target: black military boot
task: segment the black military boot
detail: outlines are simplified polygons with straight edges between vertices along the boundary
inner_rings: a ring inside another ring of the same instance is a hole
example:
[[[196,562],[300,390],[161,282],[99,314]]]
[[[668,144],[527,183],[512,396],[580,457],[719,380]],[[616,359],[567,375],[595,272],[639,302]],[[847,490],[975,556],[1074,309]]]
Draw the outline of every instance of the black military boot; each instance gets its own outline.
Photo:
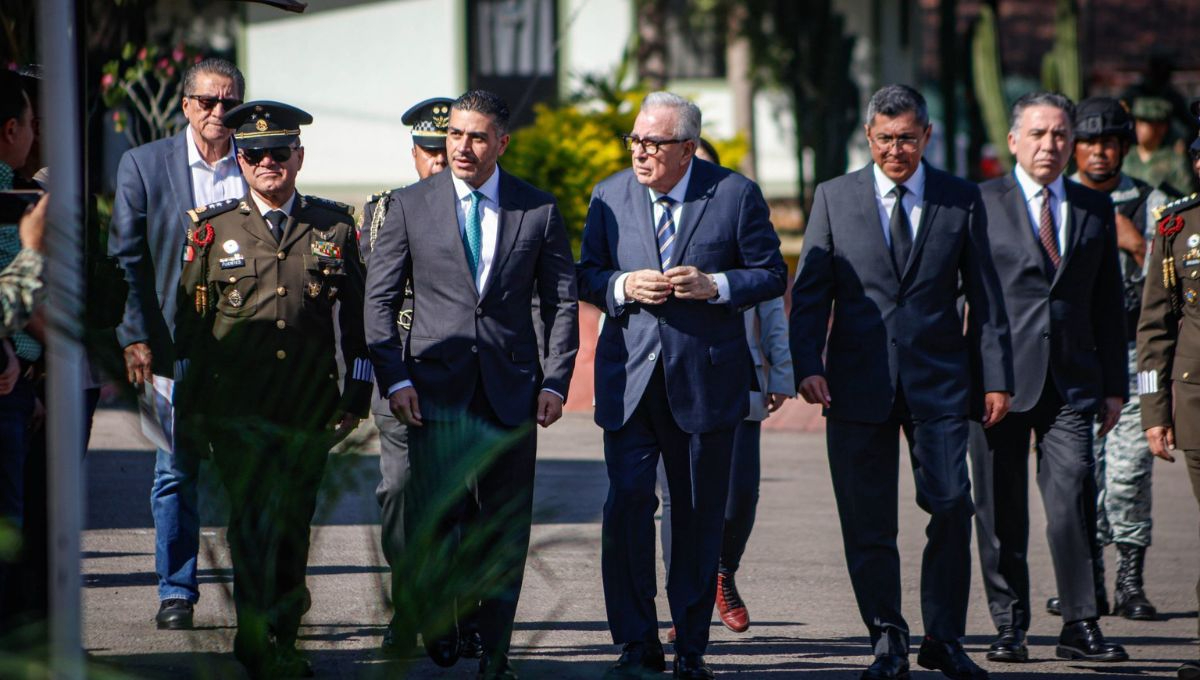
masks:
[[[1145,547],[1126,543],[1117,543],[1119,555],[1119,563],[1115,595],[1115,613],[1125,618],[1133,620],[1155,620],[1157,613],[1156,608],[1148,600],[1143,590],[1143,574]]]

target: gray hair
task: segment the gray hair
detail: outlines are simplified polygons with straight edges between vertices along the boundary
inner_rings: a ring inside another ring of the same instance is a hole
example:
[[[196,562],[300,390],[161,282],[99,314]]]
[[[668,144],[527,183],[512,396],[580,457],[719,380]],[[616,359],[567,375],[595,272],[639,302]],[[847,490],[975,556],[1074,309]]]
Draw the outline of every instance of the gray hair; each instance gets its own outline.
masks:
[[[197,80],[201,74],[214,74],[223,76],[233,80],[239,99],[245,96],[245,86],[243,74],[233,63],[221,58],[210,57],[198,62],[187,69],[183,78],[183,92],[185,96],[194,94]]]
[[[868,104],[867,113],[867,124],[871,125],[877,115],[882,115],[892,118],[911,112],[922,127],[926,127],[930,124],[926,100],[915,88],[901,84],[891,84],[881,88],[873,94]]]
[[[1011,114],[1010,132],[1014,137],[1018,135],[1022,116],[1026,109],[1036,106],[1048,106],[1060,109],[1065,113],[1069,137],[1074,137],[1075,106],[1070,99],[1061,93],[1045,91],[1026,93],[1020,97],[1013,106]]]
[[[696,104],[674,93],[663,91],[656,91],[646,95],[641,104],[641,110],[664,108],[676,110],[678,116],[673,135],[676,139],[685,140],[694,140],[700,137],[702,113]]]

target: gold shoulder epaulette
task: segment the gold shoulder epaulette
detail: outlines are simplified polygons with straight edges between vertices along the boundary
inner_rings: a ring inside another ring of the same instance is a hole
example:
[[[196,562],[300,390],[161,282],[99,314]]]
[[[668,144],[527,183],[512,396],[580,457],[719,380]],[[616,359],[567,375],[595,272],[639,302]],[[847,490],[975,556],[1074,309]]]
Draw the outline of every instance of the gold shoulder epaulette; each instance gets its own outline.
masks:
[[[354,207],[344,203],[309,195],[303,196],[307,203],[321,206],[329,209],[346,213],[348,215],[353,216],[355,211]]]
[[[373,194],[369,197],[366,203],[369,204],[376,203],[384,199],[389,196],[392,192],[392,190],[386,190],[381,192]]]
[[[228,199],[190,209],[187,213],[192,221],[198,224],[202,221],[227,212],[237,207],[240,202],[238,199]]]
[[[1178,213],[1190,208],[1200,203],[1200,193],[1194,193],[1190,195],[1165,204],[1154,211],[1154,217],[1156,221],[1161,219],[1165,215]]]

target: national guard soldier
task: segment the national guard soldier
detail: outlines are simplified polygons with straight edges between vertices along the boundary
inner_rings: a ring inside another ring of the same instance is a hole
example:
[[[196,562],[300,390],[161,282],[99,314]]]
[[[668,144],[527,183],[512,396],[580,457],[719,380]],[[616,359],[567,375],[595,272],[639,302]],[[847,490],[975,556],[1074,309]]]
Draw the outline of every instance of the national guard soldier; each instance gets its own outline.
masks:
[[[1135,383],[1114,429],[1105,436],[1096,438],[1095,478],[1098,492],[1093,562],[1099,611],[1106,613],[1109,609],[1104,583],[1103,547],[1116,543],[1119,558],[1113,613],[1134,620],[1153,620],[1157,611],[1143,591],[1144,554],[1151,542],[1152,457],[1141,427],[1140,406]],[[1133,119],[1120,101],[1107,97],[1093,97],[1080,102],[1076,109],[1074,158],[1079,171],[1071,178],[1089,188],[1108,194],[1115,207],[1119,259],[1124,287],[1130,377],[1137,375],[1135,339],[1145,277],[1145,257],[1155,229],[1154,213],[1169,200],[1162,191],[1121,171],[1122,162],[1135,142]],[[1058,616],[1058,598],[1051,598],[1047,609]]]
[[[1123,171],[1127,174],[1162,189],[1174,198],[1192,191],[1196,184],[1195,178],[1188,172],[1186,160],[1180,150],[1167,139],[1170,128],[1171,104],[1168,100],[1156,97],[1138,97],[1131,103],[1132,113],[1135,120],[1136,144],[1124,160]]]
[[[380,435],[380,464],[381,480],[375,492],[381,509],[381,540],[385,558],[394,569],[406,544],[404,513],[404,488],[410,476],[407,427],[392,414],[385,399],[377,392],[370,408]],[[403,124],[412,128],[412,156],[416,172],[421,180],[445,170],[447,166],[446,137],[450,107],[455,102],[452,98],[437,97],[418,102],[400,117]],[[359,238],[364,260],[369,257],[385,219],[389,197],[393,190],[372,195],[364,206]],[[384,634],[381,649],[387,656],[409,656],[416,648],[415,632],[400,630],[400,619],[394,616]],[[406,283],[404,300],[397,322],[405,338],[412,325],[413,303],[411,285]],[[481,652],[478,633],[460,637],[460,655],[477,658]],[[393,593],[396,579],[403,578],[403,574],[393,573]]]
[[[295,182],[304,157],[298,126],[312,122],[310,115],[294,107],[272,101],[254,101],[228,111],[221,122],[234,130],[240,167],[250,190],[241,200],[228,200],[191,211],[192,222],[184,252],[180,310],[186,310],[181,355],[189,362],[180,397],[191,404],[187,436],[204,437],[211,444],[215,464],[230,496],[231,511],[227,535],[233,565],[237,631],[233,652],[253,677],[311,676],[311,667],[295,646],[301,616],[309,604],[305,581],[310,525],[329,449],[367,414],[373,377],[366,355],[362,318],[364,276],[350,206],[296,193]],[[337,320],[346,372],[344,389],[339,395],[334,330],[334,303],[340,303]]]
[[[1152,247],[1137,335],[1138,367],[1137,382],[1142,405],[1142,421],[1151,452],[1158,457],[1173,463],[1172,449],[1181,449],[1184,455],[1196,499],[1200,504],[1200,359],[1193,358],[1200,355],[1200,195],[1194,194],[1168,204],[1162,209]],[[1177,677],[1188,680],[1200,680],[1200,661],[1188,661],[1179,668]],[[1200,601],[1200,585],[1198,581],[1197,597]]]

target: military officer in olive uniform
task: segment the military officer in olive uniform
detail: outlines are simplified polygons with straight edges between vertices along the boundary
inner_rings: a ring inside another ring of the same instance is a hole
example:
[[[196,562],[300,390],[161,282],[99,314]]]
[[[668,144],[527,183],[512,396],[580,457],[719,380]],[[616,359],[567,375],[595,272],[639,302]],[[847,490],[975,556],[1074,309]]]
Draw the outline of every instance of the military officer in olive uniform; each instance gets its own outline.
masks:
[[[1157,457],[1174,463],[1173,449],[1182,449],[1198,505],[1200,501],[1200,358],[1200,315],[1200,195],[1193,194],[1166,205],[1160,212],[1157,231],[1152,247],[1137,334],[1138,368],[1137,379],[1142,408],[1142,422],[1151,451]],[[1200,661],[1188,661],[1179,668],[1178,677],[1190,680],[1200,680]],[[1197,597],[1200,602],[1200,585],[1198,581]]]
[[[234,595],[238,627],[233,651],[253,677],[311,676],[311,667],[294,647],[301,618],[308,605],[305,577],[311,520],[329,449],[367,414],[373,377],[366,355],[362,317],[364,276],[350,206],[297,194],[294,184],[304,156],[298,126],[312,122],[309,114],[285,104],[259,100],[236,107],[223,116],[224,126],[234,128],[239,164],[250,190],[245,197],[194,209],[185,249],[180,308],[185,310],[181,356],[189,362],[179,398],[190,404],[185,436],[203,437],[213,446],[214,462],[231,498],[230,524],[227,533],[234,573]],[[338,387],[334,321],[339,327],[346,372],[344,389]]]
[[[381,539],[385,560],[394,568],[406,544],[404,490],[411,473],[408,455],[408,429],[391,412],[386,401],[377,392],[371,403],[371,412],[380,434],[380,467],[381,479],[376,489],[376,497],[381,509]],[[420,181],[447,168],[446,135],[452,98],[436,97],[419,102],[407,110],[401,117],[402,123],[412,129],[412,156],[415,170]],[[363,208],[359,239],[364,261],[369,257],[385,220],[389,197],[394,190],[389,190],[371,196]],[[384,634],[380,649],[389,656],[405,656],[417,651],[415,633],[397,633],[397,617],[393,618]],[[406,283],[405,296],[397,321],[401,333],[405,338],[412,326],[413,305],[411,283]],[[463,656],[478,657],[480,650],[477,634],[461,636]],[[403,574],[393,572],[393,579],[403,578]]]

